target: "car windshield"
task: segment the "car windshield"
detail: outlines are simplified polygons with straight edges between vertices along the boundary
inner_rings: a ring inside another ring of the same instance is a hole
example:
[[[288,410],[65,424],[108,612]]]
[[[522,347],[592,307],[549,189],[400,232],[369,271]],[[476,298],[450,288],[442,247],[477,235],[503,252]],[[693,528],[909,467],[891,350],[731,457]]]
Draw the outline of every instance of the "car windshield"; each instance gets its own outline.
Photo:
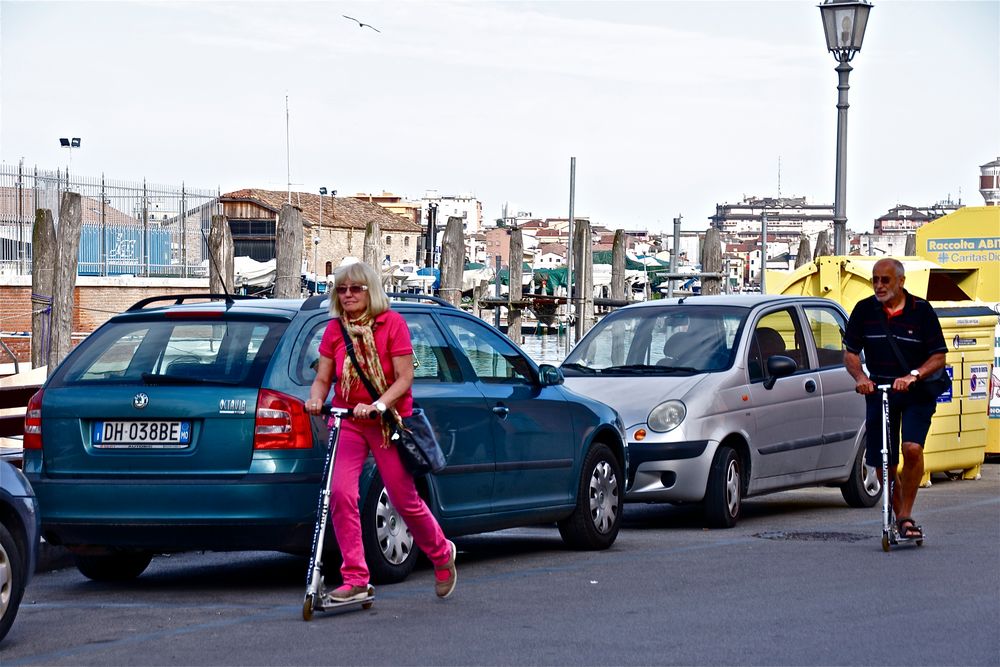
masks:
[[[598,323],[568,356],[562,366],[565,375],[679,375],[724,370],[732,364],[738,335],[749,312],[747,308],[732,306],[696,306],[677,304],[658,307],[628,308],[611,314]]]
[[[113,322],[92,334],[58,371],[52,383],[65,385],[118,383],[147,384],[221,384],[247,386],[258,384],[276,343],[287,325],[283,322],[235,321],[183,321],[159,320]]]

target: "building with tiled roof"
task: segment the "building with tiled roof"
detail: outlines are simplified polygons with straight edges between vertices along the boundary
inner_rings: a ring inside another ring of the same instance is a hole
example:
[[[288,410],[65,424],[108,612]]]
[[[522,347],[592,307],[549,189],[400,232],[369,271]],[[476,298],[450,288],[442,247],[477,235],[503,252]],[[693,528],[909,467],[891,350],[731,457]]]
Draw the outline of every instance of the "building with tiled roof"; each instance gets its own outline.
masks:
[[[392,263],[417,263],[418,242],[421,236],[421,226],[389,211],[379,204],[352,197],[337,197],[292,191],[290,203],[300,211],[304,227],[303,250],[309,272],[316,271],[320,276],[327,275],[346,257],[363,257],[364,235],[368,223],[377,222],[380,228],[383,251]],[[232,231],[235,256],[248,256],[258,261],[267,261],[274,258],[274,238],[277,219],[283,205],[289,203],[289,192],[248,188],[223,194],[219,199]]]

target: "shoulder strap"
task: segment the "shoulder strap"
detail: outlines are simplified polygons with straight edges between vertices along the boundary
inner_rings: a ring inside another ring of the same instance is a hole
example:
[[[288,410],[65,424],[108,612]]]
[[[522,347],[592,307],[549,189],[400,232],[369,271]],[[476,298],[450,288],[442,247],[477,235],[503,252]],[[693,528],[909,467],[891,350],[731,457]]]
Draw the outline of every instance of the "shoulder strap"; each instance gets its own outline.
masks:
[[[373,401],[377,400],[379,393],[364,372],[356,357],[353,342],[341,318],[337,318],[342,334],[347,352],[353,363],[360,379],[371,396]]]
[[[882,314],[881,322],[887,336],[888,341],[904,373],[908,372],[908,365],[900,351],[888,323],[888,318],[883,309]]]

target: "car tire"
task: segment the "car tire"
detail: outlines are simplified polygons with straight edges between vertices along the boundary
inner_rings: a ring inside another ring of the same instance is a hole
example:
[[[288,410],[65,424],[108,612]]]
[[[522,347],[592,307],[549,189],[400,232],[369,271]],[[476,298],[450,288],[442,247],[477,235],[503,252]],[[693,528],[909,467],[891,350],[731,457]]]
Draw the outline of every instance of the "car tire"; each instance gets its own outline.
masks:
[[[392,584],[405,580],[414,569],[419,555],[412,536],[405,522],[390,501],[380,476],[376,474],[373,479],[361,510],[362,538],[367,564],[372,582],[378,584]]]
[[[867,508],[876,505],[881,497],[882,489],[880,469],[865,466],[865,447],[863,443],[857,453],[852,467],[849,479],[840,486],[841,493],[849,506],[857,508]]]
[[[564,543],[576,549],[597,550],[608,549],[614,542],[620,529],[624,497],[622,466],[608,446],[602,443],[596,443],[589,449],[582,466],[575,507],[571,515],[557,524]]]
[[[717,450],[710,470],[704,503],[705,518],[710,527],[721,528],[731,528],[735,526],[740,516],[742,505],[742,466],[740,458],[732,447],[722,445]]]
[[[129,550],[116,550],[103,554],[74,554],[75,565],[82,574],[91,580],[103,582],[120,582],[133,580],[141,575],[146,569],[152,560],[153,554],[147,551]]]
[[[4,525],[0,523],[0,642],[6,636],[16,616],[26,585],[26,557],[11,534]]]

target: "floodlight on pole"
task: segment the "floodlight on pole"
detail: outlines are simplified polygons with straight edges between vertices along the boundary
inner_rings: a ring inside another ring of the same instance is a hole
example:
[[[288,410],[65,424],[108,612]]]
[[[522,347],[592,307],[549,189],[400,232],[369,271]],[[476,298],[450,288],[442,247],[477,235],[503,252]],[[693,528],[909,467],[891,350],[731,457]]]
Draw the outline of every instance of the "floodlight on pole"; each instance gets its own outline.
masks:
[[[69,151],[69,166],[66,173],[68,174],[72,166],[72,149],[81,147],[81,138],[77,137],[69,138],[61,138],[59,139],[61,147],[66,147]]]
[[[840,256],[847,254],[846,239],[846,164],[848,95],[849,86],[848,79],[852,68],[849,63],[861,49],[869,14],[873,5],[864,0],[828,0],[818,6],[821,11],[827,47],[837,60],[838,88],[839,93],[837,106],[838,112],[834,217],[834,254]]]

